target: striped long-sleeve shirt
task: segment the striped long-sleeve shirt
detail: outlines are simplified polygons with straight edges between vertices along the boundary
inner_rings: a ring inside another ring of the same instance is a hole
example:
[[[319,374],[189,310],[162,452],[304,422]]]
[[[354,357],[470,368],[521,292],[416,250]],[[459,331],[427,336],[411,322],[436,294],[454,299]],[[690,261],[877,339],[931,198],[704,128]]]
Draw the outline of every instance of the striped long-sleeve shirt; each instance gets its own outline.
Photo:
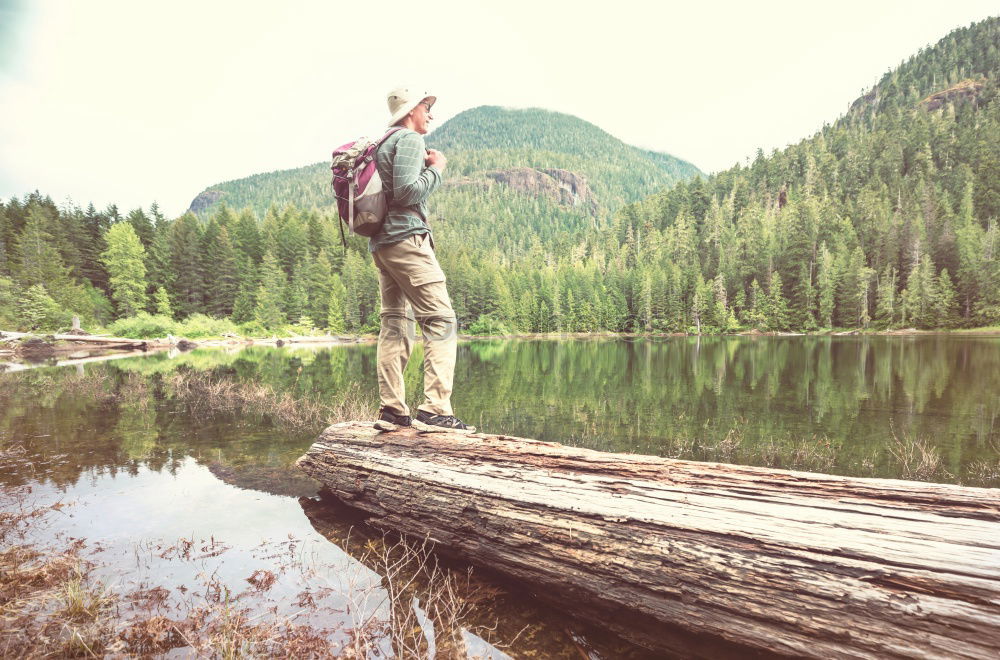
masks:
[[[389,211],[381,231],[370,239],[369,248],[372,253],[381,247],[401,241],[413,235],[431,234],[427,222],[427,199],[441,182],[441,174],[435,167],[425,167],[426,147],[422,136],[416,132],[405,128],[397,131],[384,142],[376,154],[376,162],[379,174],[389,198]]]

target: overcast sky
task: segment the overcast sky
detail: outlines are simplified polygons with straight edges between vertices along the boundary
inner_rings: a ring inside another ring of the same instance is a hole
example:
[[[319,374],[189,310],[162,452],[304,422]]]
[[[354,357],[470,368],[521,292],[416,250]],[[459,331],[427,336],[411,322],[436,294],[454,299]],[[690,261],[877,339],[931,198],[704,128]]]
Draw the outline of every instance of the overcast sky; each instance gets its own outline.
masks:
[[[885,72],[954,29],[999,12],[995,0],[923,3],[843,0],[837,3],[783,2],[615,2],[378,0],[187,2],[0,0],[0,194],[4,199],[38,189],[61,203],[69,196],[79,205],[117,203],[123,211],[157,201],[168,216],[180,215],[197,193],[212,184],[256,173],[305,165],[327,159],[332,148],[359,135],[378,133],[388,117],[385,93],[399,83],[428,88],[438,95],[434,125],[477,105],[540,107],[580,116],[630,143],[670,153],[712,172],[801,139],[837,117]]]

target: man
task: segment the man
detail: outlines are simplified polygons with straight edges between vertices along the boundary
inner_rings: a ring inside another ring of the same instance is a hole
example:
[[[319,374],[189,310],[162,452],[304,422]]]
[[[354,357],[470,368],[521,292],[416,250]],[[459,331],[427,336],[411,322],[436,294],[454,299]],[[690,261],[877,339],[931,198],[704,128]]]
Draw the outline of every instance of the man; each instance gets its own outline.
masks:
[[[454,429],[471,429],[453,415],[450,401],[457,348],[457,322],[446,287],[445,276],[435,256],[431,232],[427,223],[427,198],[440,184],[447,160],[440,151],[426,149],[423,138],[432,119],[431,109],[437,97],[409,88],[398,88],[388,94],[388,106],[392,116],[388,126],[402,126],[385,141],[375,155],[378,171],[387,193],[389,208],[382,230],[370,239],[369,248],[379,272],[381,300],[381,324],[377,348],[377,370],[381,406],[378,419],[398,425],[411,426],[410,411],[405,401],[403,372],[412,350],[415,320],[420,323],[424,345],[424,401],[417,409],[416,420],[424,424]]]

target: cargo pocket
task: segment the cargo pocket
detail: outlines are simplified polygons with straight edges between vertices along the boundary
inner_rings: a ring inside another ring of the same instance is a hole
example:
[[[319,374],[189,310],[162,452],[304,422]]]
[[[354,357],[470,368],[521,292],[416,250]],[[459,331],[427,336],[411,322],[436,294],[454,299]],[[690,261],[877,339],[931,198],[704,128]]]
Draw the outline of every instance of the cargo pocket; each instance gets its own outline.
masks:
[[[436,269],[428,269],[415,272],[410,275],[410,282],[413,287],[419,287],[424,285],[447,281],[442,269],[438,268]]]

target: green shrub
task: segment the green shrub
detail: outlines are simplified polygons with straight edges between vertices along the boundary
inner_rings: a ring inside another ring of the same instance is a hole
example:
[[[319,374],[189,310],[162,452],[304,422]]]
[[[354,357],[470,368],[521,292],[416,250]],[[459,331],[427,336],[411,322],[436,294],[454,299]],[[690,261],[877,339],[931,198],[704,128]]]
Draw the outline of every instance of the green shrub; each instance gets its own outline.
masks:
[[[510,334],[510,330],[503,322],[488,315],[482,315],[466,329],[466,333],[474,335],[505,335]]]
[[[272,333],[265,328],[258,320],[251,320],[238,325],[238,334],[239,334],[245,337],[269,337]]]
[[[303,318],[299,323],[295,324],[286,325],[278,335],[289,335],[312,336],[317,335],[321,333],[311,324],[308,319]]]
[[[374,310],[369,315],[364,325],[356,331],[359,334],[378,334],[380,331],[380,314],[378,310]]]
[[[111,324],[108,328],[108,332],[115,336],[141,339],[167,336],[169,334],[179,334],[178,324],[168,317],[159,315],[152,315],[146,312],[141,312],[134,316],[120,319]]]
[[[195,339],[213,337],[220,337],[225,334],[239,334],[239,327],[229,319],[216,319],[200,313],[192,315],[177,325],[176,334],[188,338]]]
[[[27,330],[48,330],[53,331],[71,325],[72,313],[66,310],[53,300],[42,285],[35,284],[29,288],[20,295],[17,301],[18,323]]]

